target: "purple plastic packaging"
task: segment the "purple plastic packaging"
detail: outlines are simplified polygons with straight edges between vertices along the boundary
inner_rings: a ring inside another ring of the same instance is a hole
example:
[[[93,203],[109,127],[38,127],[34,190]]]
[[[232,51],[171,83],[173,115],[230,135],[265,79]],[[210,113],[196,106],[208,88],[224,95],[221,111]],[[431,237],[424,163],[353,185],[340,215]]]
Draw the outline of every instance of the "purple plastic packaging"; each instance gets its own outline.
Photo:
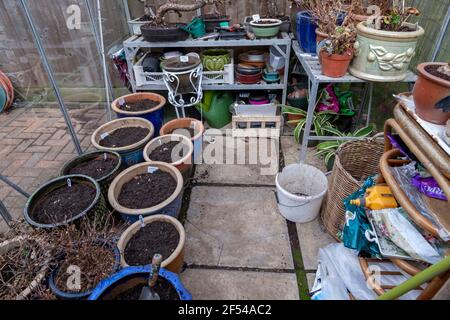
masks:
[[[443,191],[439,186],[435,179],[433,177],[429,177],[423,178],[418,174],[416,176],[412,178],[411,183],[413,185],[422,193],[430,197],[441,200],[446,201],[447,201],[447,198]]]

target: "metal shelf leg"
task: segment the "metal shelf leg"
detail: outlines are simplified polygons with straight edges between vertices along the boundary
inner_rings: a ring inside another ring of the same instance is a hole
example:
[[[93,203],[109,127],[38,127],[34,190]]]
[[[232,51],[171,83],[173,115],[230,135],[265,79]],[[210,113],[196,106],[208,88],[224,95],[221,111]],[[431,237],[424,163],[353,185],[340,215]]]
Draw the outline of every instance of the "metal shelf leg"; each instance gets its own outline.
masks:
[[[305,163],[306,159],[307,151],[307,147],[311,131],[311,128],[313,120],[314,112],[315,110],[317,97],[319,84],[318,82],[312,82],[309,102],[306,123],[304,128],[303,139],[301,148],[300,153],[300,163]]]

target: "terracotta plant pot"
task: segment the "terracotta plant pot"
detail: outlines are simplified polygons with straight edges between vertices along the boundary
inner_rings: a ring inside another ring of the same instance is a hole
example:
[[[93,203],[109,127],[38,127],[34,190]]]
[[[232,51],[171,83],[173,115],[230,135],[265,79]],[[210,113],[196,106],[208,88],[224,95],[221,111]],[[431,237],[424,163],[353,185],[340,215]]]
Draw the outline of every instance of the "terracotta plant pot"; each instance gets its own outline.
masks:
[[[351,61],[354,55],[348,53],[340,55],[336,54],[328,55],[325,51],[321,51],[320,56],[322,67],[322,73],[328,77],[337,78],[344,76],[347,72]]]
[[[160,135],[166,135],[174,133],[179,134],[177,130],[190,128],[194,128],[194,135],[191,139],[194,145],[194,163],[200,163],[202,159],[203,140],[203,136],[205,132],[205,128],[202,122],[196,119],[192,118],[182,118],[180,119],[175,119],[167,123],[162,127],[160,131]]]
[[[295,128],[300,120],[304,118],[304,116],[299,114],[287,114],[287,118],[289,123],[288,124],[289,127],[294,128]],[[290,122],[292,121],[297,121],[295,122]]]
[[[327,39],[328,35],[328,34],[325,33],[320,31],[317,29],[315,30],[316,36],[316,42],[319,43],[324,40]]]
[[[425,70],[426,67],[432,65],[445,65],[446,63],[431,63],[425,63],[419,64],[417,68],[418,74],[418,79],[413,90],[413,97],[416,108],[416,112],[419,117],[426,121],[441,125],[444,125],[450,118],[450,112],[445,112],[442,109],[436,108],[436,104],[443,99],[450,96],[450,81],[438,77],[431,74]]]
[[[146,162],[151,162],[156,161],[150,158],[151,153],[157,148],[163,144],[176,141],[181,143],[183,146],[183,158],[173,159],[176,161],[169,163],[177,168],[181,173],[183,177],[185,185],[187,184],[191,177],[193,169],[193,163],[192,159],[194,148],[192,141],[188,138],[184,136],[175,134],[169,134],[171,135],[166,135],[156,138],[147,144],[147,145],[144,149],[144,158]]]
[[[179,234],[179,242],[174,252],[162,262],[161,267],[178,274],[181,272],[184,261],[185,241],[186,237],[185,230],[182,224],[176,219],[172,217],[164,215],[155,215],[143,219],[144,224],[147,225],[157,221],[162,222],[170,223],[175,227]],[[124,232],[121,236],[118,242],[117,246],[120,252],[120,263],[122,267],[129,267],[125,259],[125,250],[128,243],[134,235],[142,228],[141,221],[137,221],[127,229]]]

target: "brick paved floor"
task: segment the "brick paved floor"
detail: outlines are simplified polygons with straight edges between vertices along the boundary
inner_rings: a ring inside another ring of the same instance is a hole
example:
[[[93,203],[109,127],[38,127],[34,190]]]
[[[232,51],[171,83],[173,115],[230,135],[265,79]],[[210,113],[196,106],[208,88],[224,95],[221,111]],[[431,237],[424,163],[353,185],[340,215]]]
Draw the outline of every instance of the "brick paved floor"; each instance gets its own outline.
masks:
[[[74,157],[76,153],[61,112],[57,107],[47,107],[33,106],[31,104],[24,107],[14,109],[9,114],[0,114],[0,172],[29,193],[33,192],[39,185],[52,178],[58,176],[59,171],[65,162]],[[70,109],[71,118],[81,145],[84,150],[90,148],[90,137],[92,133],[98,126],[106,121],[104,106],[96,104],[89,104]],[[21,217],[26,199],[14,190],[0,182],[0,198],[15,219]],[[2,220],[0,224],[0,232],[4,231],[6,226]]]

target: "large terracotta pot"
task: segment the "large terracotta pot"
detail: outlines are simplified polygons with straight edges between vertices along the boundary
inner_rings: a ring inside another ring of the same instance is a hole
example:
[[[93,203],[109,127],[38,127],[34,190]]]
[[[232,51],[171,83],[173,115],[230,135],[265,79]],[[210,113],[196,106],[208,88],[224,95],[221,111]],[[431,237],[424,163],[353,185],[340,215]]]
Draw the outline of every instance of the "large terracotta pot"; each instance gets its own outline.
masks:
[[[320,58],[322,66],[322,73],[328,77],[337,78],[344,76],[347,72],[351,61],[353,57],[353,53],[348,53],[340,55],[338,54],[333,54],[329,55],[326,51],[322,50],[320,53]]]
[[[447,63],[434,63],[430,62],[428,63],[423,63],[418,65],[417,70],[419,76],[413,90],[413,97],[416,108],[417,115],[424,120],[433,123],[443,125],[450,119],[450,113],[436,107],[436,104],[443,99],[450,96],[450,81],[438,77],[431,74],[425,70],[425,67],[429,65],[444,65]]]
[[[328,35],[328,34],[325,33],[320,31],[317,28],[315,32],[316,34],[316,42],[319,43],[324,40],[327,39]]]
[[[366,22],[362,22],[357,25],[357,39],[354,46],[355,50],[355,57],[349,69],[350,73],[356,77],[370,81],[385,82],[395,82],[404,80],[406,76],[409,66],[411,60],[414,56],[418,39],[424,34],[424,29],[418,26],[417,30],[408,32],[397,32],[378,30],[367,27]],[[404,25],[412,28],[416,26],[406,22]]]

